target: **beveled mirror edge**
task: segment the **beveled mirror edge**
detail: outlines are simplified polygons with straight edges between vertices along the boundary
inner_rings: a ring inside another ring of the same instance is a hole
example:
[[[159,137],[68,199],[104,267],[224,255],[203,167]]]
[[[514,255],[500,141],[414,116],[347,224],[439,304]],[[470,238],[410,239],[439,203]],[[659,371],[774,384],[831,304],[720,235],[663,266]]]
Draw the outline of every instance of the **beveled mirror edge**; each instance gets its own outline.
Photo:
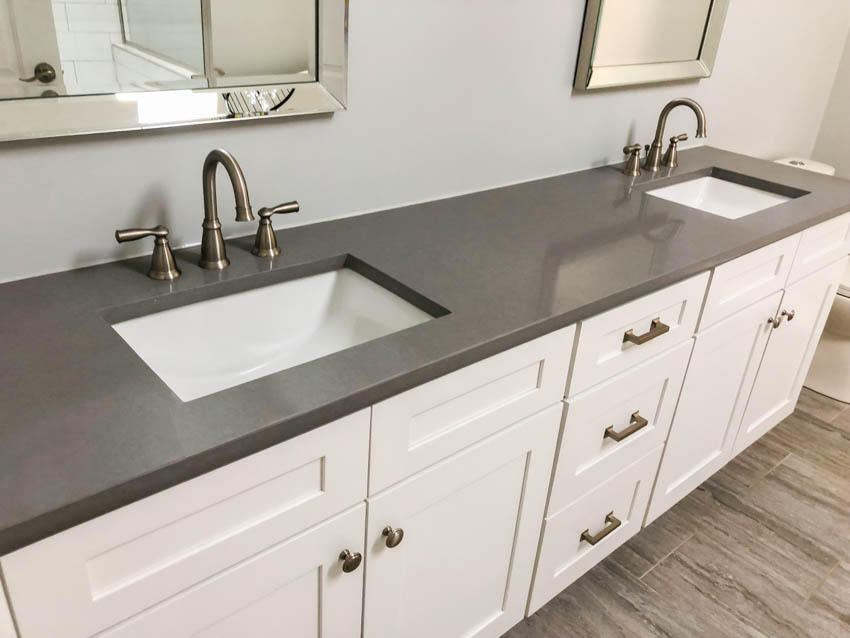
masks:
[[[300,83],[129,93],[0,100],[0,143],[5,142],[115,133],[273,119],[303,115],[329,114],[347,109],[349,0],[317,0],[318,64],[318,81]],[[254,90],[270,91],[274,89],[296,90],[279,112],[241,117],[229,117],[223,94]],[[176,99],[189,99],[202,102],[215,114],[206,117],[178,118],[168,121],[145,121],[139,106],[143,102],[155,107],[156,103]]]
[[[602,67],[593,67],[593,55],[603,0],[587,0],[574,82],[574,89],[582,91],[694,79],[706,78],[711,76],[716,58],[730,0],[712,0],[698,60]]]

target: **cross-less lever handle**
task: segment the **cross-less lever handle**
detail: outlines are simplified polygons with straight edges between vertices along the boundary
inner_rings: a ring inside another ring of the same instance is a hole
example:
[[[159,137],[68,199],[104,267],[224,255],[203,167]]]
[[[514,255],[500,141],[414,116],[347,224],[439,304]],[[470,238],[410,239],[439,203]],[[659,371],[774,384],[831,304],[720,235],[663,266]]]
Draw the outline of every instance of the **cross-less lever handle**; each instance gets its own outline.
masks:
[[[155,237],[154,248],[148,276],[156,280],[174,280],[180,276],[181,272],[177,266],[168,239],[169,229],[161,224],[152,228],[140,228],[117,230],[115,234],[117,242],[121,243],[138,240],[147,237]]]
[[[670,144],[662,160],[662,165],[666,167],[674,168],[678,167],[678,148],[677,146],[678,142],[684,141],[688,139],[688,135],[683,133],[670,138]]]
[[[299,212],[300,206],[297,201],[291,201],[272,208],[262,208],[257,213],[260,218],[259,225],[252,254],[261,257],[266,257],[270,258],[281,254],[277,242],[272,224],[271,217],[276,214],[287,214]]]
[[[633,145],[628,145],[623,148],[623,153],[629,155],[629,157],[623,170],[623,174],[634,177],[641,175],[640,162],[640,158],[641,144],[631,144]]]

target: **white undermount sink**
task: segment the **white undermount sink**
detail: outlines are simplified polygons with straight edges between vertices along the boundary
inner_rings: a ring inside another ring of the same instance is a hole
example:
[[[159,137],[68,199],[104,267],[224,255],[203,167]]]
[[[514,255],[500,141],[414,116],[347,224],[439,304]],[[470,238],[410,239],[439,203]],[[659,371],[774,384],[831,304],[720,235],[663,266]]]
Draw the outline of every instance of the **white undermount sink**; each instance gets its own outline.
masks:
[[[184,401],[196,399],[431,320],[435,317],[350,268],[342,268],[200,302],[116,323],[113,328],[166,384]]]
[[[788,196],[712,176],[705,176],[649,191],[647,194],[729,219],[738,219],[745,216],[788,201],[794,198]]]

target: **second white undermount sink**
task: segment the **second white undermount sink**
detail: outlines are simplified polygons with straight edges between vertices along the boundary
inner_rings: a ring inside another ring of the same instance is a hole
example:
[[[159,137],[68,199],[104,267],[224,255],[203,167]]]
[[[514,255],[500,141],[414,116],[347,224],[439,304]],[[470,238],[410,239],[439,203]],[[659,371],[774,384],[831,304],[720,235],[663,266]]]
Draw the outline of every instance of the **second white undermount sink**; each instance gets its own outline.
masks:
[[[796,197],[777,193],[713,176],[705,176],[649,191],[646,194],[733,220],[786,202]]]
[[[431,320],[434,316],[350,268],[341,268],[200,302],[116,323],[113,328],[163,381],[184,401],[190,401]]]

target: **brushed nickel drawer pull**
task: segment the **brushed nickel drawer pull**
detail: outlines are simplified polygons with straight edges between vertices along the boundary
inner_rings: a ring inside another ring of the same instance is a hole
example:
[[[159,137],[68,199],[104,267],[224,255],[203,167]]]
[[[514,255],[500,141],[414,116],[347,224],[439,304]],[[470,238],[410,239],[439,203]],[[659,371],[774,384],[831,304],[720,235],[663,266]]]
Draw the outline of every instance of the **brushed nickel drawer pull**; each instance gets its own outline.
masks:
[[[649,422],[636,411],[631,415],[630,424],[627,428],[618,433],[615,429],[613,425],[605,429],[604,436],[603,438],[610,438],[616,442],[620,442],[634,434],[647,426]]]
[[[606,515],[606,526],[599,532],[595,535],[591,535],[588,529],[581,533],[580,540],[586,542],[593,547],[614,531],[621,525],[621,521],[614,516],[612,511]]]
[[[792,321],[795,317],[797,312],[793,309],[789,311],[783,310],[781,314],[785,317],[788,322]]]
[[[785,316],[784,311],[779,317],[775,318],[772,317],[767,320],[767,323],[772,326],[773,329],[776,329],[780,327]]]
[[[635,335],[632,329],[630,329],[624,333],[623,341],[624,343],[629,342],[637,345],[641,345],[658,337],[669,332],[670,326],[662,322],[658,316],[652,320],[650,330],[643,334],[639,335]]]

